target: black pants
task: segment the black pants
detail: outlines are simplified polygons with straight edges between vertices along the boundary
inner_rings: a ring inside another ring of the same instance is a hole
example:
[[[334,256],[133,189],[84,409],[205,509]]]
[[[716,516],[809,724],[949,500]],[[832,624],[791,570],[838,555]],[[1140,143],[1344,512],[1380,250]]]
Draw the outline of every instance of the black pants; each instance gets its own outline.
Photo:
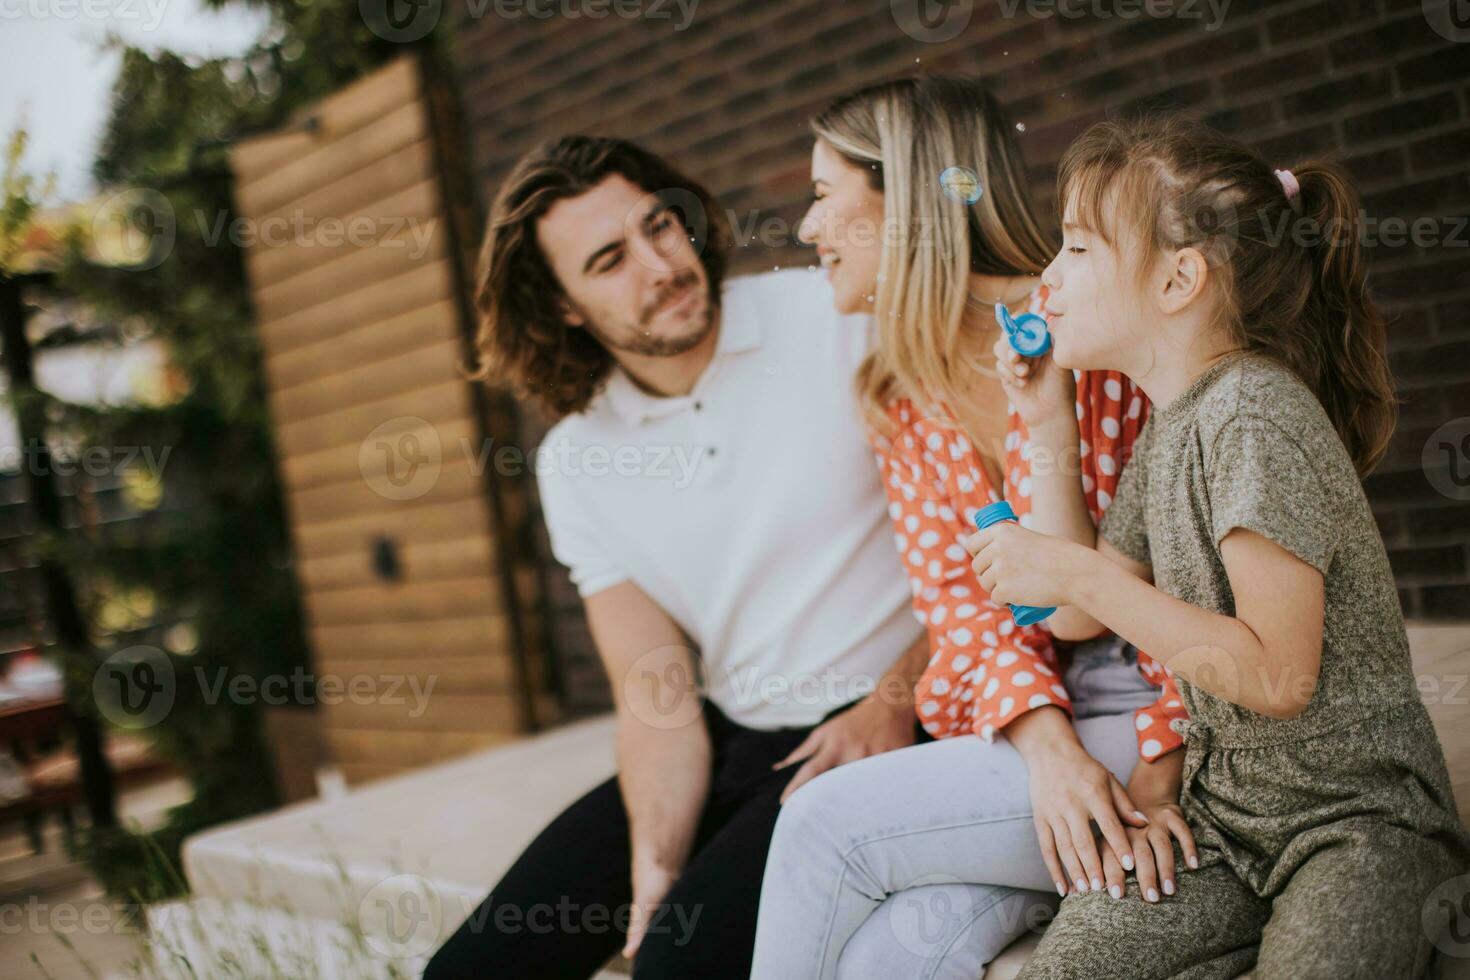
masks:
[[[586,793],[541,832],[471,916],[432,958],[423,976],[427,980],[586,980],[623,946],[631,901],[629,823],[615,776]],[[759,898],[765,860],[779,810],[779,795],[801,765],[769,768],[799,745],[811,728],[758,731],[739,726],[706,701],[703,713],[712,744],[712,775],[709,795],[697,828],[690,859],[651,923],[632,966],[636,980],[747,980],[750,971]],[[916,741],[933,740],[915,722]]]

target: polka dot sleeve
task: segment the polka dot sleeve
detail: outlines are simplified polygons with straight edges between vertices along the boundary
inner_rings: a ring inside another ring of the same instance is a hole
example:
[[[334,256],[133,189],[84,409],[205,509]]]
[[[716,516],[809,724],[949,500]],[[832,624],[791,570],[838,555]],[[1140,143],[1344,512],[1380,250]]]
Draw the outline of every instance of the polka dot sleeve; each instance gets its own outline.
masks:
[[[1139,669],[1147,679],[1161,686],[1161,695],[1153,704],[1135,711],[1135,723],[1141,759],[1150,762],[1181,746],[1183,742],[1182,736],[1173,730],[1171,723],[1177,719],[1186,719],[1188,715],[1171,672],[1167,668],[1140,652],[1138,660]]]
[[[1072,714],[1071,699],[1060,681],[1049,632],[1037,626],[1017,627],[1008,608],[992,601],[970,567],[970,557],[958,541],[972,531],[975,512],[995,500],[973,447],[941,411],[924,416],[909,401],[897,401],[889,409],[897,433],[891,439],[874,440],[889,500],[896,544],[910,578],[916,616],[929,630],[932,655],[915,691],[916,711],[926,731],[938,738],[973,732],[988,740],[1017,717],[1043,704],[1053,704]]]

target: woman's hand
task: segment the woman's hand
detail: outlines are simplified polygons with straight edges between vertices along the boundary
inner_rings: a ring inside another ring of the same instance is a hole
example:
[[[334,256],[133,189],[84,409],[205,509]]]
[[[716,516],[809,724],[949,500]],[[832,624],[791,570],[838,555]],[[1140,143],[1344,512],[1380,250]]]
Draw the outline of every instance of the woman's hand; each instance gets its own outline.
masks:
[[[1175,803],[1146,804],[1143,812],[1149,821],[1148,827],[1128,827],[1129,851],[1136,865],[1135,872],[1143,900],[1152,903],[1160,902],[1162,895],[1173,895],[1176,890],[1176,870],[1173,841],[1178,840],[1186,861],[1191,868],[1198,868],[1198,854],[1194,839],[1179,805]],[[1115,898],[1122,898],[1126,888],[1121,861],[1114,853],[1109,843],[1105,841],[1101,844],[1108,891]]]
[[[1076,386],[1073,371],[1056,366],[1050,351],[1038,357],[1025,357],[1012,349],[1003,331],[993,347],[996,359],[996,369],[1008,399],[1029,428],[1058,418],[1075,420],[1076,402]]]
[[[1091,827],[1094,821],[1102,833],[1106,851],[1116,865],[1131,871],[1134,866],[1134,847],[1126,826],[1142,827],[1148,819],[1133,803],[1121,782],[1083,748],[1063,709],[1045,705],[1024,714],[1005,727],[1005,734],[1027,762],[1034,823],[1043,859],[1060,894],[1101,890],[1107,873]]]
[[[1037,606],[1059,606],[1072,604],[1073,585],[1082,576],[1088,574],[1089,562],[1097,557],[1096,551],[1060,537],[1036,533],[1013,522],[1003,522],[962,538],[961,543],[973,557],[971,565],[981,584],[995,602]]]

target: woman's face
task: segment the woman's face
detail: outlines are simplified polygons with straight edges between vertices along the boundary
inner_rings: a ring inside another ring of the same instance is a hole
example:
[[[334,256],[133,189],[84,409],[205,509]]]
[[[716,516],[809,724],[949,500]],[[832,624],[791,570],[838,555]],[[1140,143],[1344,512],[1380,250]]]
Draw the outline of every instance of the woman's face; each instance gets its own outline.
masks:
[[[815,245],[821,265],[825,268],[834,292],[834,304],[841,314],[872,312],[883,247],[883,194],[869,185],[869,171],[846,160],[823,139],[818,138],[813,145],[811,172],[815,199],[799,225],[797,238],[804,243]]]

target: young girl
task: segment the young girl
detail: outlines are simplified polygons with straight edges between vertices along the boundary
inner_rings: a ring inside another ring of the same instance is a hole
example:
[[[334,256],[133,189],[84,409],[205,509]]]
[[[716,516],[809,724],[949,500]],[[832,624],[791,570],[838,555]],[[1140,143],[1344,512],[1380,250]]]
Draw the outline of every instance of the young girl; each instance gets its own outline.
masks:
[[[1254,965],[1257,978],[1414,978],[1424,974],[1448,911],[1429,894],[1466,870],[1470,844],[1456,810],[1441,748],[1417,693],[1392,573],[1360,480],[1385,449],[1397,416],[1381,317],[1366,296],[1358,200],[1338,169],[1314,164],[1274,172],[1256,153],[1196,123],[1157,120],[1094,125],[1065,153],[1059,177],[1064,248],[1044,272],[1055,352],[1025,365],[996,348],[1004,384],[1036,436],[1070,408],[1048,379],[1060,369],[1122,370],[1155,404],[1095,537],[1076,500],[1052,508],[1053,537],[1007,524],[966,539],[980,583],[1000,602],[1061,606],[1050,622],[1058,636],[1082,637],[1105,627],[1148,651],[1176,677],[1187,710],[1180,804],[1199,845],[1199,868],[1181,874],[1176,899],[1156,905],[1089,894],[1068,897],[1023,977],[1234,977]]]

